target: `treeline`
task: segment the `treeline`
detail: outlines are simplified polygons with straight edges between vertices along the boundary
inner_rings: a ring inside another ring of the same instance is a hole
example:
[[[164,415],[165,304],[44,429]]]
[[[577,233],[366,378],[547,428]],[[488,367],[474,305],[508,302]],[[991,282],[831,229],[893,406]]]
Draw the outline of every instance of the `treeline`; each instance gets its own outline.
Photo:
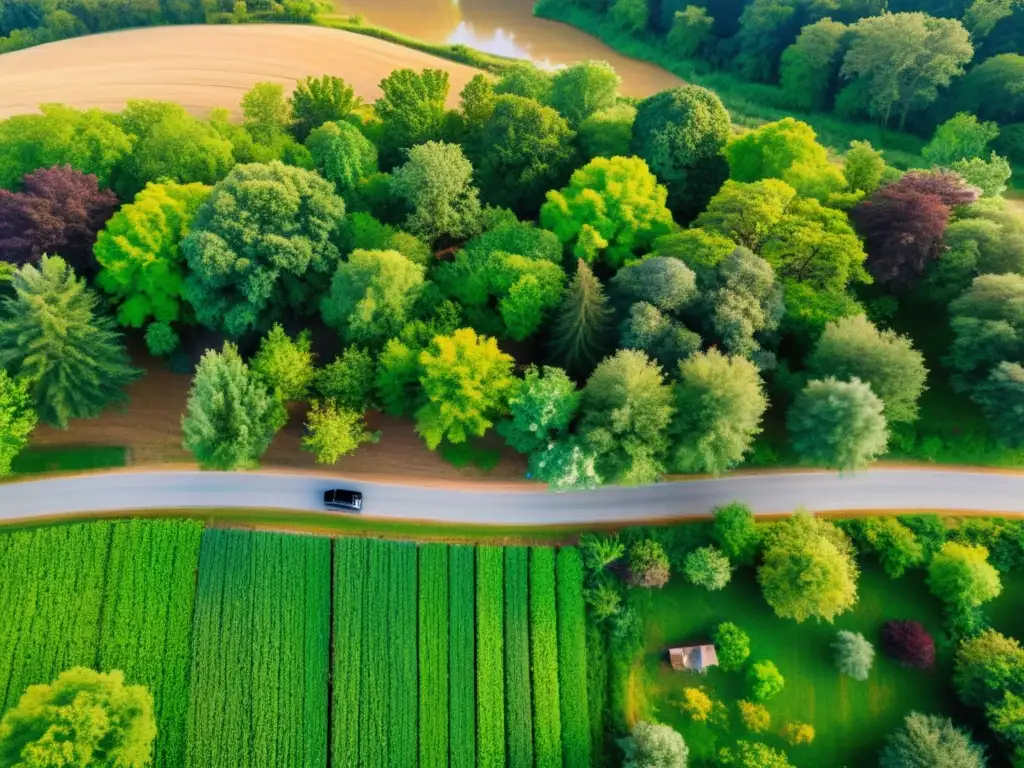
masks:
[[[127,0],[6,0],[0,6],[0,54],[41,44],[88,34],[136,27],[204,23],[237,23],[250,20],[263,20],[287,22],[312,22],[318,5],[310,0],[179,0],[151,0],[147,2],[132,2]]]
[[[901,173],[867,143],[855,142],[838,166],[807,125],[790,118],[736,136],[719,98],[692,85],[655,94],[634,106],[617,98],[618,76],[604,63],[584,62],[551,75],[521,64],[494,80],[479,74],[462,90],[459,109],[448,109],[445,72],[398,70],[381,82],[383,97],[367,108],[338,77],[308,78],[286,99],[280,85],[258,83],[243,99],[243,123],[196,119],[174,104],[134,101],[119,115],[54,106],[0,123],[0,183],[13,189],[0,191],[0,258],[10,278],[0,313],[0,391],[13,408],[5,456],[21,450],[37,419],[58,426],[100,414],[136,376],[116,325],[143,330],[150,352],[195,377],[183,420],[183,443],[204,467],[227,469],[255,466],[297,403],[309,403],[303,447],[328,465],[375,438],[363,416],[375,410],[411,419],[429,449],[470,461],[480,438],[493,429],[529,461],[531,475],[558,488],[647,483],[666,473],[722,473],[745,461],[807,463],[852,471],[890,450],[924,459],[969,443],[919,420],[918,402],[929,375],[946,378],[983,408],[992,425],[980,443],[1005,462],[1021,444],[1014,403],[1022,396],[1017,294],[1024,279],[1024,225],[1001,198],[1011,169],[989,150],[995,127],[963,113],[942,126],[924,151],[934,169]],[[954,335],[925,360],[914,339],[896,332],[921,312],[942,318],[950,308]],[[785,429],[771,447],[756,444],[770,402]]]
[[[1024,162],[1024,104],[1019,95],[1024,72],[1024,10],[1014,4],[977,0],[964,4],[934,3],[812,2],[808,0],[758,0],[701,4],[674,0],[580,0],[568,4],[540,1],[537,13],[572,21],[575,13],[588,14],[650,45],[642,55],[672,67],[673,61],[696,61],[711,69],[728,72],[746,82],[778,85],[778,93],[750,91],[774,106],[814,112],[833,112],[845,119],[869,119],[926,133],[957,111],[968,111],[1012,128],[1004,134],[1000,152]]]

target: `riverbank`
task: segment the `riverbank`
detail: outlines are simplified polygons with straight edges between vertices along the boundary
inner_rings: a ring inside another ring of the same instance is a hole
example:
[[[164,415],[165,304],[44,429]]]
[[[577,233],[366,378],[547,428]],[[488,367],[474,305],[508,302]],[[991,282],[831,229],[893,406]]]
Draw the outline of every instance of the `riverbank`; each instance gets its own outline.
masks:
[[[717,93],[730,113],[734,124],[751,127],[789,117],[800,119],[813,127],[821,143],[837,152],[845,152],[852,140],[866,140],[884,151],[888,162],[901,167],[913,167],[921,164],[920,151],[925,142],[919,137],[907,133],[884,129],[876,124],[845,121],[831,114],[802,112],[785,105],[779,87],[743,81],[726,72],[714,71],[701,62],[679,59],[668,53],[663,40],[652,34],[637,36],[624,31],[603,17],[576,6],[554,0],[539,0],[534,9],[535,14],[542,18],[563,23],[592,35],[622,54],[655,63],[686,81],[709,88]]]

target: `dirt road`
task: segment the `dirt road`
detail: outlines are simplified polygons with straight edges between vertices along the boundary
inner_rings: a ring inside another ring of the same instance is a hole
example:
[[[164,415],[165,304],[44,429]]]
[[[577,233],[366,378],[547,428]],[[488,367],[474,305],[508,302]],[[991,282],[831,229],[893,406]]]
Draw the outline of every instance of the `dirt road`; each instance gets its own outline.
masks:
[[[66,40],[0,56],[0,118],[35,111],[40,103],[58,102],[81,108],[96,107],[117,111],[130,99],[143,98],[174,101],[203,117],[213,108],[227,107],[237,114],[240,98],[256,81],[280,82],[290,91],[296,80],[309,75],[332,74],[345,78],[367,102],[379,96],[378,82],[396,68],[444,68],[451,76],[450,102],[453,106],[462,87],[476,73],[475,69],[380,40],[337,30],[301,25],[245,25],[241,26],[184,26],[130,30]]]

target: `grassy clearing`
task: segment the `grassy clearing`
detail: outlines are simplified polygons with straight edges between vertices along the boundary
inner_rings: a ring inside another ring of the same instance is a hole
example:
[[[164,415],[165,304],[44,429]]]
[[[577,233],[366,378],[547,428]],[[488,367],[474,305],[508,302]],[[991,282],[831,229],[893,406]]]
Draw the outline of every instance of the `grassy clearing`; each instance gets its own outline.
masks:
[[[38,448],[28,447],[13,460],[12,469],[14,475],[29,475],[53,472],[80,471],[99,469],[109,469],[127,466],[127,448],[115,446],[70,446],[68,447]]]
[[[848,766],[874,766],[883,739],[911,709],[932,713],[948,712],[956,700],[948,685],[952,650],[943,633],[940,604],[929,593],[918,571],[894,582],[875,569],[865,570],[860,581],[860,598],[855,610],[838,618],[834,624],[807,622],[802,625],[776,617],[763,599],[750,570],[740,570],[726,589],[715,594],[692,586],[677,577],[664,589],[632,593],[645,622],[646,640],[636,706],[640,717],[654,717],[679,729],[691,748],[691,759],[706,760],[722,746],[746,735],[734,704],[745,696],[742,673],[725,673],[713,668],[704,676],[670,670],[665,651],[670,646],[708,641],[713,628],[722,621],[735,621],[751,637],[751,661],[769,659],[775,662],[786,681],[784,692],[766,704],[772,716],[771,732],[757,737],[777,747],[785,747],[777,732],[786,721],[810,722],[818,732],[814,744],[787,749],[796,768],[834,765],[839,754]],[[861,683],[839,675],[833,666],[830,644],[839,628],[859,632],[877,644],[881,625],[887,620],[911,618],[921,621],[937,639],[937,668],[931,672],[903,669],[878,652],[869,680]],[[699,687],[730,708],[727,728],[691,722],[676,706],[684,687]]]

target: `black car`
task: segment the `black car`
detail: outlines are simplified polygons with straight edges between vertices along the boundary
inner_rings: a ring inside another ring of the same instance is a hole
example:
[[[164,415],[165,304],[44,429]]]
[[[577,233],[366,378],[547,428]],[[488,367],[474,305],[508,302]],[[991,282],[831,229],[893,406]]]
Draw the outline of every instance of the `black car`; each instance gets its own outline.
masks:
[[[324,505],[331,509],[339,509],[351,511],[361,512],[363,499],[361,492],[341,489],[332,489],[324,492]]]

